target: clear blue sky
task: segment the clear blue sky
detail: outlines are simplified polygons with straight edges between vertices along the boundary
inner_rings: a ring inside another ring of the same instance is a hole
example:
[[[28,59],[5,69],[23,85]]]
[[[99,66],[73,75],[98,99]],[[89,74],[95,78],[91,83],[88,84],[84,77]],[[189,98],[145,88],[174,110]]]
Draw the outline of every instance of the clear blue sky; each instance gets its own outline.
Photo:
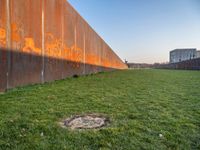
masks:
[[[125,57],[130,62],[144,62],[148,63],[161,62],[166,62],[169,58],[169,51],[176,48],[196,48],[200,49],[200,0],[68,0],[71,4],[92,27],[124,61]]]

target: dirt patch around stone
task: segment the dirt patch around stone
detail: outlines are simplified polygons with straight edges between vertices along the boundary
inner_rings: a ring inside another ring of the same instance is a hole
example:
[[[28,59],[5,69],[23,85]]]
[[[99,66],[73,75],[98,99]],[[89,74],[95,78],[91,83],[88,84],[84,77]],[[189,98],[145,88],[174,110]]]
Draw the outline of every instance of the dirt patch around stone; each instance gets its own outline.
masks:
[[[59,122],[60,126],[64,128],[69,128],[74,130],[75,129],[96,129],[101,128],[105,126],[109,123],[109,119],[103,115],[99,114],[88,114],[84,115],[77,115],[70,118],[68,118],[63,121]]]

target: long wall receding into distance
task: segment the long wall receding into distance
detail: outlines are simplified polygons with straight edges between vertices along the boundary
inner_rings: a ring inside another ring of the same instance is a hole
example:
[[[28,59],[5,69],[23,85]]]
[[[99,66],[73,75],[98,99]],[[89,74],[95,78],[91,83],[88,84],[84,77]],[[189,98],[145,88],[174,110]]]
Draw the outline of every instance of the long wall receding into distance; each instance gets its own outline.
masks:
[[[66,0],[0,0],[0,91],[18,86],[36,83],[41,83],[61,79],[75,75],[81,75],[116,69],[126,69],[127,67],[121,60],[101,38],[73,8]]]

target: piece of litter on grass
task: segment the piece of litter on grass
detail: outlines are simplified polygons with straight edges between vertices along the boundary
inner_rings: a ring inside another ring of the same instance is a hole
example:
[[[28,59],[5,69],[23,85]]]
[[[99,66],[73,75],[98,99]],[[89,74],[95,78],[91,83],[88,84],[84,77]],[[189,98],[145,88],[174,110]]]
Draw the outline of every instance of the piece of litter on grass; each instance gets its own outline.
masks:
[[[40,136],[44,136],[44,135],[43,131],[40,135]]]

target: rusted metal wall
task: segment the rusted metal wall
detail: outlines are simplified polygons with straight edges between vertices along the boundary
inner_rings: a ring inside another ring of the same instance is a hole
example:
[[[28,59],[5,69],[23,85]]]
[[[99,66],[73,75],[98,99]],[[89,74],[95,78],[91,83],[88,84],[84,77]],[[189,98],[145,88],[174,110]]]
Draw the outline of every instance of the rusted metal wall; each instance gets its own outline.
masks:
[[[1,0],[0,3],[0,91],[4,90],[7,86],[7,74],[8,70],[7,72],[8,67],[7,52],[3,49],[6,49],[6,45],[8,45],[7,40],[8,39],[7,34],[7,30],[6,26],[7,24],[6,11],[7,3],[6,5],[6,0]]]
[[[0,91],[7,89],[28,84],[37,83],[41,83],[56,80],[75,75],[81,75],[116,69],[126,69],[127,67],[105,42],[101,38],[74,9],[67,1],[63,0],[0,0]]]

